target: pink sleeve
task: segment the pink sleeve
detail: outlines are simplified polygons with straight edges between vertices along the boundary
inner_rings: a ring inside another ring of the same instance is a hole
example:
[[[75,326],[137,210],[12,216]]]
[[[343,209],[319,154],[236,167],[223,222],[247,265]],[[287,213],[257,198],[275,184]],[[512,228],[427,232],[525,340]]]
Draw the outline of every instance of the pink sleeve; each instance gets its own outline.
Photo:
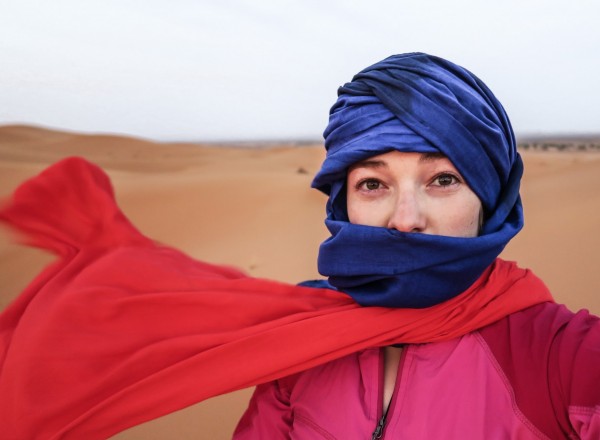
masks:
[[[600,439],[600,320],[584,310],[575,314],[568,324],[563,327],[563,331],[557,336],[551,355],[554,360],[555,372],[558,379],[555,383],[555,390],[568,408],[568,414],[569,422],[574,432],[582,439]]]
[[[516,405],[529,421],[550,438],[600,439],[600,319],[583,310],[576,313],[571,312],[563,306],[547,302],[516,313],[480,331],[511,385]]]
[[[283,389],[279,381],[268,382],[257,386],[249,404],[248,408],[240,420],[233,436],[234,440],[265,439],[270,438],[284,439],[289,438],[292,422],[292,412],[289,400],[289,392]]]
[[[578,435],[580,439],[600,439],[600,405],[596,405],[594,408],[574,406],[569,407],[569,418],[574,430]]]

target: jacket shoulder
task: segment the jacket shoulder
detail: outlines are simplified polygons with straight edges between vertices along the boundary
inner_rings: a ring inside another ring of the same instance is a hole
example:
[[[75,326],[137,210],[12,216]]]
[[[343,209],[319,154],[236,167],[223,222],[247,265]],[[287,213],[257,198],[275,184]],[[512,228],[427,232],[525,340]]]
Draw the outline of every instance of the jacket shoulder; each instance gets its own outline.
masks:
[[[600,363],[600,319],[584,309],[574,314],[563,305],[552,303],[542,303],[510,315],[478,331],[514,392],[515,403],[527,418],[551,438],[561,438],[574,434],[569,412],[570,408],[593,408],[600,403],[600,371],[597,367]]]

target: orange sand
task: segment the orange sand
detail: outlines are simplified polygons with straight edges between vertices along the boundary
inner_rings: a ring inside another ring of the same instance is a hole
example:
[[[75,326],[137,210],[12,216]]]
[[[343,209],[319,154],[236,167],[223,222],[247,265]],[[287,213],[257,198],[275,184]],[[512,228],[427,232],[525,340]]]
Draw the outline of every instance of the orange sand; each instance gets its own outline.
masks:
[[[319,243],[328,235],[323,223],[325,197],[309,188],[312,175],[317,171],[323,156],[322,145],[296,147],[288,145],[256,149],[156,143],[126,137],[82,135],[22,126],[0,126],[0,195],[7,195],[23,180],[63,157],[79,155],[101,165],[111,176],[121,208],[141,231],[154,239],[181,249],[196,258],[241,267],[252,275],[292,282],[317,277],[316,258]],[[574,309],[587,308],[600,315],[600,274],[595,251],[600,248],[600,193],[595,186],[600,170],[600,154],[591,152],[528,152],[523,154],[526,169],[522,190],[526,221],[525,229],[510,244],[502,256],[532,269],[548,284],[556,299]],[[211,438],[228,439],[247,401],[249,389],[208,401],[129,430],[115,437],[121,439]],[[5,229],[0,234],[0,309],[4,307],[52,257],[42,252],[14,244]]]

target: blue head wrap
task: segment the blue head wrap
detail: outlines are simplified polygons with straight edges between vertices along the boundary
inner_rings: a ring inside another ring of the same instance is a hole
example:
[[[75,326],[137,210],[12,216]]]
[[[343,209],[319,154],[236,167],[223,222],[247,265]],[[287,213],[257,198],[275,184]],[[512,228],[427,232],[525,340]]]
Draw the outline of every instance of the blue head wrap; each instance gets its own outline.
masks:
[[[496,258],[508,242],[524,225],[519,189],[523,168],[509,120],[502,106],[483,82],[467,70],[443,59],[421,53],[412,53],[392,56],[363,70],[338,90],[338,99],[330,111],[330,121],[324,133],[327,156],[312,185],[329,195],[326,224],[332,235],[320,247],[318,263],[320,273],[326,276],[332,286],[349,294],[360,304],[393,307],[427,307],[454,297],[468,288]],[[352,224],[348,222],[346,207],[346,178],[348,167],[357,162],[392,150],[427,153],[438,152],[448,157],[481,201],[485,212],[485,220],[479,236],[471,238],[452,237],[402,232],[392,229]]]

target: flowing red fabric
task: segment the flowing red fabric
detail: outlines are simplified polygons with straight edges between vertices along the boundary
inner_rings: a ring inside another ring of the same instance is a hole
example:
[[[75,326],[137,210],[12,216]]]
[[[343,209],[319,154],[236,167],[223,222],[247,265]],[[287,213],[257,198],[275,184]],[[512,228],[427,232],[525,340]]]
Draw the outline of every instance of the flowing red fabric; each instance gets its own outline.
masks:
[[[214,396],[291,374],[362,349],[401,342],[412,343],[439,341],[460,336],[529,306],[552,299],[544,284],[529,271],[517,268],[515,264],[497,260],[469,290],[451,300],[425,310],[360,307],[346,295],[330,290],[301,287],[246,276],[237,270],[196,261],[174,249],[163,246],[141,235],[118,209],[108,177],[99,168],[82,159],[72,158],[59,162],[21,186],[0,213],[0,218],[24,233],[29,244],[49,249],[59,255],[58,261],[46,269],[0,316],[0,433],[7,439],[103,439],[127,428]]]

